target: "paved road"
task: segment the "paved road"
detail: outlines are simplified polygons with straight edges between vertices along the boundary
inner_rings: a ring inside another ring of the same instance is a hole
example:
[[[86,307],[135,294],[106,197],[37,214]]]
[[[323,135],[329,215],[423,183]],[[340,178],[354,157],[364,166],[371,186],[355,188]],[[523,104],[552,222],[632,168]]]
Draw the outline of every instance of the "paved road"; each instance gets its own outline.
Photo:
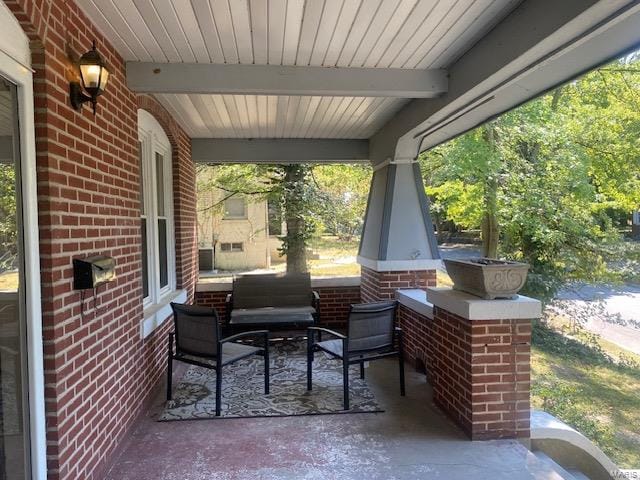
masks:
[[[609,321],[605,321],[606,317],[600,316],[590,317],[585,326],[589,330],[600,335],[605,339],[612,342],[621,347],[640,355],[640,328],[636,328],[640,325],[640,285],[633,285],[629,284],[618,286],[579,284],[563,290],[559,293],[558,298],[575,304],[579,306],[585,306],[590,302],[602,300],[605,312],[614,320],[617,316],[624,321],[630,322],[630,325],[622,325]],[[635,329],[632,322],[637,322]]]
[[[640,323],[640,285],[608,286],[604,285],[578,284],[564,289],[559,293],[557,298],[574,304],[579,307],[588,307],[589,302],[603,301],[605,313],[614,318],[619,315],[619,318],[627,321]],[[635,328],[605,321],[600,316],[590,317],[585,327],[591,331],[600,335],[605,339],[619,346],[640,355],[640,328]],[[444,244],[439,247],[443,258],[452,258],[461,259],[482,256],[480,251],[475,245],[453,244]]]

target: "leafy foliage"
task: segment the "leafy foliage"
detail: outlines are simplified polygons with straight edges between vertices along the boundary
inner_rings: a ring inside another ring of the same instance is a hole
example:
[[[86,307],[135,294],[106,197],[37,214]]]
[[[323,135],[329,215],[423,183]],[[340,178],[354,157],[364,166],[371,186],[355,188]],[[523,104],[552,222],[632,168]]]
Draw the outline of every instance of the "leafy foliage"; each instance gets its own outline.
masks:
[[[0,258],[0,273],[9,270],[16,269],[18,237],[16,213],[17,209],[16,200],[16,187],[15,168],[13,164],[0,164],[0,251],[4,253]]]
[[[316,211],[322,230],[343,240],[350,241],[361,233],[363,225],[372,172],[370,166],[345,164],[314,166],[312,174],[318,188],[320,197],[320,203]]]
[[[452,222],[464,228],[482,228],[486,252],[491,250],[486,244],[499,231],[499,255],[529,263],[533,269],[527,287],[529,294],[550,298],[562,282],[569,279],[598,280],[610,277],[606,264],[620,239],[616,224],[640,206],[640,60],[629,57],[595,71],[576,81],[520,107],[422,156],[421,163],[428,195],[432,198],[432,212],[437,224]],[[492,230],[485,228],[488,220],[495,223]]]

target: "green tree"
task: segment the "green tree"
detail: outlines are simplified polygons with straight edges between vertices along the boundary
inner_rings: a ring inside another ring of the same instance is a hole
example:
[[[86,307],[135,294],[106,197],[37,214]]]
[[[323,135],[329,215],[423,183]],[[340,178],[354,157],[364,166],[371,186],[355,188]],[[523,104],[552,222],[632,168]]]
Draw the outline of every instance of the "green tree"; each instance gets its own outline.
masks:
[[[337,164],[315,166],[311,173],[319,192],[319,204],[313,207],[325,231],[337,236],[342,240],[350,241],[355,236],[359,235],[362,229],[372,174],[371,168],[367,165]]]
[[[594,71],[584,77],[505,114],[497,119],[423,155],[421,159],[428,194],[432,197],[433,213],[439,223],[450,221],[467,228],[481,229],[484,255],[498,255],[526,261],[532,265],[531,286],[552,290],[560,280],[601,278],[607,274],[606,263],[609,247],[620,239],[613,219],[628,214],[640,205],[640,96],[640,66],[637,58],[631,56]]]
[[[18,237],[16,218],[17,208],[15,190],[16,186],[15,169],[14,164],[0,164],[0,250],[3,254],[0,258],[0,273],[6,270],[16,268]]]

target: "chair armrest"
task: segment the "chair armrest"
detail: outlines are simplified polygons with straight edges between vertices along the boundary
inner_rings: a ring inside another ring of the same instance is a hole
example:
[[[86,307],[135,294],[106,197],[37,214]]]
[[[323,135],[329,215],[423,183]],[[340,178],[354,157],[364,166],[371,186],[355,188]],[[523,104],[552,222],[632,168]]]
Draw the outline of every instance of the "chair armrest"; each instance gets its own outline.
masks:
[[[317,331],[326,333],[343,340],[347,339],[347,336],[341,334],[332,330],[326,328],[320,327],[309,327],[308,326],[307,331]]]
[[[320,296],[318,292],[314,290],[312,292],[312,306],[315,310],[314,316],[315,324],[318,324],[320,319]]]
[[[268,336],[269,332],[268,330],[255,330],[253,331],[243,332],[221,339],[218,343],[222,344],[235,341],[241,338],[252,336],[260,336],[258,335]]]
[[[227,325],[230,323],[231,317],[231,312],[233,308],[233,295],[234,294],[230,293],[226,295],[225,302],[225,318]]]
[[[175,331],[172,331],[168,333],[168,350],[171,356],[174,352],[175,338]]]

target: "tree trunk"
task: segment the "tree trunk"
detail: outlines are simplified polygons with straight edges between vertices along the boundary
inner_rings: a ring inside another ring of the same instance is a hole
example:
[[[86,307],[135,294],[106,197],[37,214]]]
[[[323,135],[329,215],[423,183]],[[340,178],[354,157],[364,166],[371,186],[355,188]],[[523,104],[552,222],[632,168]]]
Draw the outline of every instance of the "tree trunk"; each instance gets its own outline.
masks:
[[[306,231],[304,217],[304,208],[303,193],[306,170],[305,165],[285,165],[284,206],[284,213],[287,229],[285,238],[287,262],[286,269],[287,273],[302,273],[307,271],[306,250]]]
[[[497,258],[498,245],[499,239],[499,224],[497,216],[497,183],[494,178],[489,178],[485,184],[484,201],[485,212],[482,224],[483,256],[489,258]]]
[[[444,236],[443,223],[439,213],[435,213],[433,216],[433,219],[436,226],[436,231],[437,239],[438,243],[442,243],[444,240]]]
[[[483,199],[484,203],[484,212],[482,224],[483,256],[489,258],[497,258],[498,253],[499,235],[499,222],[497,212],[497,205],[498,183],[496,175],[490,172],[485,180]],[[496,142],[494,125],[490,123],[485,125],[485,134],[492,151],[496,153]]]

